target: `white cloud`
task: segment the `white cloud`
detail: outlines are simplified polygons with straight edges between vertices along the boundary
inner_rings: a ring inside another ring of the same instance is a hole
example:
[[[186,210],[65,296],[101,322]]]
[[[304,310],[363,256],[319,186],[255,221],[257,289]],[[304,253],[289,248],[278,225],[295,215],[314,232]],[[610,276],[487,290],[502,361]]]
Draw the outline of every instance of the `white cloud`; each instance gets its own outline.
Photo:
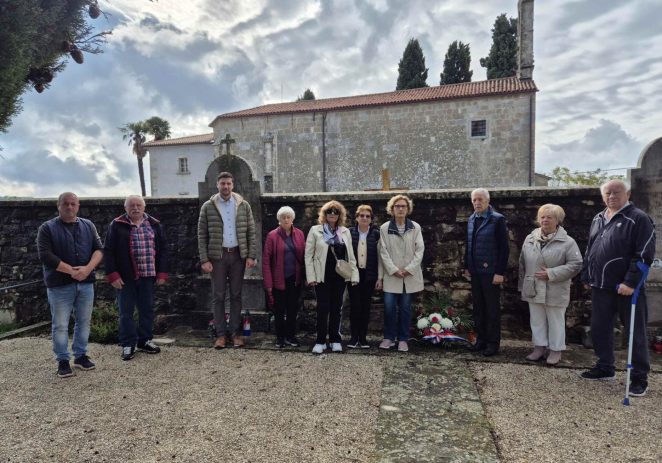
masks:
[[[642,148],[641,144],[625,131],[616,123],[604,119],[599,121],[598,125],[589,129],[582,137],[565,142],[545,145],[537,154],[537,172],[550,172],[556,166],[568,167],[572,170],[580,171],[617,169],[623,169],[618,174],[625,173],[625,168],[635,166]]]

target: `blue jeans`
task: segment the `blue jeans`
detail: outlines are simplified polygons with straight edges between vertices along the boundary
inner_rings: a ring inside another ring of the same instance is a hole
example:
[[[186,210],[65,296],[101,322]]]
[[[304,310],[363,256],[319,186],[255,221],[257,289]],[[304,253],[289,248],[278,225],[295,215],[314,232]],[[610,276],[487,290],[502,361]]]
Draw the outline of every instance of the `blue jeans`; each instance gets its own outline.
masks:
[[[411,312],[412,293],[394,293],[384,292],[384,338],[395,341],[397,333],[398,340],[405,341],[409,339],[409,332]],[[397,308],[399,305],[399,315]]]
[[[70,317],[73,311],[75,320],[72,348],[75,359],[86,354],[90,329],[90,324],[94,298],[94,292],[93,283],[74,283],[62,286],[47,288],[47,295],[51,311],[52,321],[52,338],[53,350],[57,361],[70,359],[68,347],[68,330]]]
[[[121,289],[117,291],[117,299],[119,307],[119,341],[122,347],[134,347],[137,345],[142,345],[147,341],[152,339],[152,332],[154,316],[153,305],[153,300],[155,277],[144,277],[137,280],[124,280],[124,285]],[[137,331],[133,316],[135,306],[138,310],[138,326]]]

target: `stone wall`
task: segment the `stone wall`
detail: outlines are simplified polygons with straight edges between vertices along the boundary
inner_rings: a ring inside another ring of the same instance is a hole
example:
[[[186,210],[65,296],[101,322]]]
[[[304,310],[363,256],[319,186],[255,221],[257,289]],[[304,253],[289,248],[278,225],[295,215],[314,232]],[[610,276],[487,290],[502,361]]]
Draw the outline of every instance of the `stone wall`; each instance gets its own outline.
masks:
[[[28,322],[49,317],[45,286],[41,283],[42,275],[41,266],[38,261],[36,245],[36,236],[39,225],[57,214],[55,198],[34,200],[0,200],[0,287],[35,280],[39,283],[0,293],[0,319]],[[160,313],[183,312],[195,309],[194,285],[197,272],[197,220],[199,207],[197,198],[178,199],[147,199],[147,212],[162,220],[166,227],[172,272],[170,282],[166,287],[157,289],[156,298],[157,309]],[[102,240],[111,220],[123,212],[123,198],[85,198],[81,200],[80,216],[91,219],[96,224]],[[113,288],[104,282],[97,281],[97,298],[114,300]],[[97,272],[97,280],[103,279],[103,272]]]
[[[602,208],[598,189],[569,189],[537,188],[526,189],[492,190],[492,204],[508,218],[511,251],[503,300],[503,323],[505,330],[514,333],[528,330],[528,312],[526,304],[522,303],[517,292],[517,265],[520,247],[525,237],[533,228],[537,207],[548,202],[559,204],[566,210],[566,229],[577,241],[581,250],[585,250],[588,228],[594,214]],[[468,190],[423,190],[409,193],[415,204],[412,219],[421,224],[426,245],[423,263],[427,289],[444,288],[451,292],[458,304],[469,304],[469,285],[460,275],[465,242],[466,222],[472,211]],[[180,316],[197,311],[196,290],[201,284],[198,269],[196,229],[199,203],[197,199],[164,198],[147,200],[147,211],[162,220],[167,230],[172,267],[170,284],[157,291],[157,310],[164,315],[173,315],[175,320],[186,320]],[[35,241],[38,225],[56,214],[55,200],[35,200],[31,201],[0,201],[0,286],[41,278],[41,270],[37,260]],[[306,231],[315,223],[319,207],[330,199],[340,200],[351,212],[361,203],[370,204],[375,212],[377,224],[387,220],[384,209],[391,192],[347,192],[303,195],[266,194],[262,196],[262,236],[277,225],[276,212],[283,205],[291,205],[297,214],[295,225]],[[40,284],[2,294],[0,312],[10,313],[21,322],[48,317],[45,288]],[[122,211],[122,198],[108,199],[82,199],[80,215],[93,219],[103,237],[111,219]],[[572,301],[568,316],[570,338],[578,339],[578,327],[586,323],[589,311],[586,294],[576,283],[572,289]],[[96,289],[99,298],[113,300],[113,294],[108,283],[99,282]]]
[[[232,146],[232,153],[246,160],[265,192],[264,175],[273,173],[273,192],[299,192],[324,191],[323,179],[326,168],[326,191],[349,191],[381,188],[381,169],[390,169],[392,186],[411,189],[528,186],[532,180],[534,167],[532,154],[535,113],[535,93],[477,98],[470,98],[339,111],[238,118],[218,119],[214,126],[214,138],[222,138],[227,134],[237,141]],[[471,137],[471,120],[487,120],[487,137]]]

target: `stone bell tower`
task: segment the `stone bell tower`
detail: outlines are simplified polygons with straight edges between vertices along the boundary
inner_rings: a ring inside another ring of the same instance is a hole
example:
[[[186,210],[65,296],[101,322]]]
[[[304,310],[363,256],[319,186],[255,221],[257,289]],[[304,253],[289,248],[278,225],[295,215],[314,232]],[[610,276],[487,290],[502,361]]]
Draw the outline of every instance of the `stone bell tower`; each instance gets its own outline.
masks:
[[[533,31],[534,9],[534,0],[518,0],[518,61],[517,78],[524,80],[528,80],[532,79],[532,74],[534,66],[533,49]]]

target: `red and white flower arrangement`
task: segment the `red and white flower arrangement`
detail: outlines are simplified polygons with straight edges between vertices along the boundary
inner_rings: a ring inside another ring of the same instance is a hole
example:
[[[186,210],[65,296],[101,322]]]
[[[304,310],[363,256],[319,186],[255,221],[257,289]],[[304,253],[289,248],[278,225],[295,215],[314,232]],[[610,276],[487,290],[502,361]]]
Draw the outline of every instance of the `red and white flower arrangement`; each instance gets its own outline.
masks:
[[[451,298],[444,291],[437,291],[426,298],[418,307],[415,325],[418,333],[422,340],[434,344],[438,344],[446,342],[469,341],[464,335],[470,338],[472,334],[473,322],[468,312],[453,307]]]

